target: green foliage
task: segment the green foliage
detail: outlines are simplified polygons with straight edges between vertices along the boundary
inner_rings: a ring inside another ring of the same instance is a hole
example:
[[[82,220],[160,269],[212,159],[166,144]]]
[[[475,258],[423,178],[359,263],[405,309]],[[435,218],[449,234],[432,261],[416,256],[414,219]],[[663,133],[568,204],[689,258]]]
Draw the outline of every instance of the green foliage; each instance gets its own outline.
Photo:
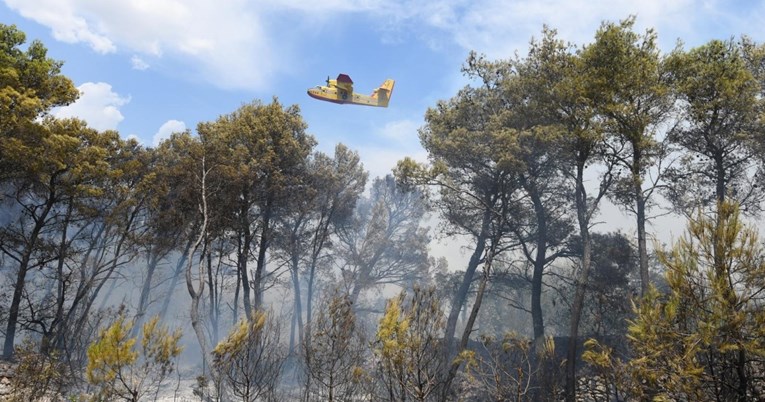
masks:
[[[395,401],[403,401],[407,400],[424,401],[434,400],[441,395],[443,384],[442,378],[445,360],[443,340],[443,330],[445,325],[444,314],[434,288],[424,289],[415,286],[411,299],[402,291],[397,298],[389,299],[383,316],[380,320],[373,349],[377,362],[377,376],[385,392],[381,397],[386,400]]]
[[[426,125],[419,130],[420,141],[429,154],[430,166],[418,164],[409,158],[398,163],[396,174],[397,179],[406,185],[435,185],[441,197],[433,197],[432,202],[440,209],[445,220],[456,232],[475,234],[480,232],[481,216],[486,209],[501,210],[499,205],[504,195],[512,193],[517,187],[512,174],[518,169],[522,169],[523,163],[518,156],[521,151],[520,128],[507,122],[518,115],[506,109],[507,93],[502,87],[509,78],[510,65],[505,61],[491,62],[471,52],[464,70],[467,77],[483,81],[484,85],[477,87],[465,87],[452,99],[440,102],[425,113]]]
[[[632,210],[639,209],[646,196],[643,192],[644,176],[663,150],[655,137],[658,126],[668,118],[674,100],[670,84],[670,75],[658,48],[656,33],[650,29],[641,34],[633,30],[635,18],[631,17],[619,23],[603,23],[595,36],[595,42],[582,50],[581,55],[586,71],[585,93],[598,115],[603,117],[603,129],[611,134],[610,143],[614,150],[622,149],[615,158],[627,173],[617,178],[615,189],[609,196]]]
[[[559,400],[560,386],[559,379],[560,367],[555,360],[555,345],[552,337],[545,337],[535,348],[533,340],[508,331],[500,340],[490,336],[481,336],[474,347],[461,353],[457,359],[464,362],[463,385],[465,400],[488,401],[548,401]]]
[[[11,402],[22,402],[42,400],[48,398],[54,399],[61,396],[75,383],[75,379],[64,362],[56,352],[47,356],[37,352],[38,345],[26,340],[20,345],[16,347],[15,357],[17,362],[10,386],[10,396],[6,401]]]
[[[230,114],[220,116],[216,121],[200,123],[198,130],[210,166],[215,166],[213,172],[216,180],[223,180],[227,185],[221,189],[221,196],[230,197],[221,199],[221,208],[229,206],[224,201],[232,202],[242,196],[247,198],[242,202],[253,203],[263,207],[267,200],[278,200],[286,202],[289,198],[286,192],[290,186],[299,183],[309,154],[316,141],[305,132],[306,125],[297,106],[284,107],[275,99],[271,104],[264,104],[258,101],[244,105]]]
[[[310,324],[303,348],[306,380],[305,388],[306,400],[327,401],[351,400],[358,397],[365,382],[367,369],[364,365],[366,346],[357,324],[352,302],[348,296],[335,293],[330,299],[325,302],[316,317]]]
[[[633,379],[628,370],[628,365],[621,359],[615,355],[613,349],[601,344],[596,339],[588,339],[584,344],[584,351],[582,354],[582,360],[587,364],[590,369],[591,376],[585,386],[594,385],[587,390],[589,395],[597,395],[598,401],[618,400],[617,401],[625,400],[625,395],[635,394],[635,390],[639,387],[635,384],[628,382]]]
[[[584,301],[579,333],[588,336],[602,337],[607,336],[624,336],[627,328],[626,319],[631,316],[632,308],[629,297],[634,291],[634,275],[637,270],[637,254],[634,246],[626,236],[620,232],[604,233],[591,233],[591,244],[592,250],[591,269],[586,286],[587,290]],[[570,245],[572,249],[576,254],[580,255],[582,246],[580,237],[575,237]],[[569,313],[567,306],[561,306],[561,314],[567,317]]]
[[[657,140],[656,135],[661,125],[671,117],[675,99],[671,86],[671,76],[658,47],[656,33],[650,29],[641,34],[634,31],[635,17],[630,17],[618,23],[604,22],[595,34],[595,42],[583,49],[581,54],[586,74],[585,94],[601,122],[601,127],[607,134],[606,146],[616,167],[611,190],[607,196],[635,215],[638,241],[638,253],[641,284],[641,295],[645,293],[650,282],[649,276],[646,228],[646,213],[652,205],[651,197],[656,188],[656,179],[646,181],[647,177],[661,177],[661,160],[668,150]],[[658,169],[657,175],[647,176],[651,169]]]
[[[175,361],[182,349],[178,344],[182,334],[179,329],[172,333],[163,325],[159,323],[159,317],[154,317],[143,325],[140,339],[130,336],[133,323],[125,318],[123,313],[114,322],[100,332],[98,339],[90,345],[87,352],[88,360],[86,371],[87,381],[97,389],[93,399],[97,401],[116,400],[137,401],[146,394],[158,391],[169,374],[174,370]]]
[[[651,128],[661,121],[672,104],[668,75],[662,61],[655,31],[650,29],[641,34],[634,31],[635,18],[631,17],[618,23],[604,22],[595,34],[595,42],[584,49],[581,55],[589,72],[586,86],[589,98],[595,103],[597,112],[608,118],[607,126],[610,131],[624,137],[637,149],[647,149],[653,145]]]
[[[24,128],[14,131],[11,136],[0,136],[0,152],[5,169],[2,173],[2,198],[12,210],[21,212],[10,215],[0,229],[1,252],[16,276],[7,322],[4,354],[11,355],[17,329],[38,331],[43,335],[41,353],[47,354],[52,350],[62,351],[61,358],[73,367],[82,365],[85,345],[74,345],[84,338],[82,333],[95,296],[90,294],[91,290],[100,288],[110,275],[103,272],[114,266],[108,259],[86,258],[97,247],[110,247],[116,262],[128,248],[112,247],[122,242],[112,228],[121,227],[122,240],[127,237],[130,222],[124,209],[136,210],[135,187],[130,186],[126,167],[133,165],[144,167],[138,160],[125,161],[136,153],[127,153],[129,143],[140,149],[134,141],[122,141],[118,133],[111,131],[100,133],[79,120],[45,117]],[[42,268],[43,275],[27,274]],[[31,302],[21,304],[22,296]],[[101,230],[95,229],[98,225],[103,225]],[[111,233],[112,239],[104,241]]]
[[[275,97],[270,104],[254,101],[229,114],[223,115],[214,121],[200,123],[197,128],[206,163],[210,170],[207,180],[208,192],[208,215],[209,233],[217,236],[228,230],[239,244],[236,264],[242,278],[245,313],[250,315],[253,306],[258,307],[263,298],[266,257],[273,235],[274,221],[282,215],[294,211],[297,200],[293,195],[301,191],[306,183],[309,156],[316,143],[313,137],[306,133],[306,125],[297,105],[283,107]],[[247,266],[257,246],[255,274],[248,273]],[[254,293],[254,300],[250,302],[250,279]]]
[[[665,296],[652,287],[635,307],[636,318],[629,323],[628,337],[632,351],[631,360],[624,362],[614,359],[608,350],[591,341],[584,359],[604,372],[612,372],[612,384],[619,384],[628,398],[662,400],[759,400],[764,396],[757,393],[763,384],[758,372],[765,361],[765,311],[761,308],[765,291],[765,254],[754,229],[745,227],[739,220],[739,209],[734,203],[718,203],[717,215],[712,217],[699,216],[689,222],[688,235],[678,241],[671,251],[659,251],[659,260],[667,269],[666,275],[669,291]]]
[[[53,107],[65,105],[75,100],[79,94],[69,79],[60,74],[62,63],[47,57],[47,50],[41,42],[34,40],[22,51],[27,36],[15,26],[0,24],[0,138],[17,135],[16,130],[34,124],[33,120]]]
[[[744,212],[756,212],[761,210],[762,183],[757,166],[761,163],[764,102],[762,97],[763,83],[756,78],[762,68],[752,64],[753,50],[757,48],[743,39],[738,42],[731,40],[714,40],[685,52],[674,52],[667,62],[673,74],[674,85],[680,99],[680,108],[686,123],[675,127],[669,132],[668,138],[686,152],[680,165],[671,171],[670,179],[673,185],[668,193],[675,206],[687,213],[700,205],[710,209],[715,208],[717,202],[729,199],[739,203]]]
[[[226,338],[216,345],[212,352],[213,359],[212,364],[215,375],[219,377],[223,389],[219,390],[219,394],[223,395],[232,394],[244,402],[263,400],[273,401],[277,399],[275,394],[285,356],[283,349],[279,342],[279,328],[277,323],[270,319],[264,311],[255,311],[249,321],[244,319],[234,326]]]

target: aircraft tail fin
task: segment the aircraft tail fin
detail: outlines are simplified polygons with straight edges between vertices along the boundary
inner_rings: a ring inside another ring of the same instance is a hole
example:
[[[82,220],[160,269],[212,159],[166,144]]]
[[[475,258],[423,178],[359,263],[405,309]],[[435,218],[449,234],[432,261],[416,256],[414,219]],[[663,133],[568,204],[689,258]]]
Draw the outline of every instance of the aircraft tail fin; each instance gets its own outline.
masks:
[[[378,88],[373,91],[372,97],[378,99],[379,106],[387,107],[389,101],[392,94],[395,82],[393,79],[386,79],[382,85]]]

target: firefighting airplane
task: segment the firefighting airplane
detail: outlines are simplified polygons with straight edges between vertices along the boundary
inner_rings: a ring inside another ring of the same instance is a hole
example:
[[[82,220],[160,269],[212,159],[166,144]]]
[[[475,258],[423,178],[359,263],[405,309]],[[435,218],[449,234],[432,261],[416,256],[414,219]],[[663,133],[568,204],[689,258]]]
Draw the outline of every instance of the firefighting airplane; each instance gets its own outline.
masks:
[[[387,79],[379,88],[375,89],[371,95],[364,95],[353,92],[353,82],[349,76],[345,74],[339,74],[336,79],[332,80],[328,77],[326,81],[327,86],[318,86],[307,90],[308,95],[319,100],[342,104],[354,104],[379,107],[387,107],[392,93],[395,81],[391,79]]]

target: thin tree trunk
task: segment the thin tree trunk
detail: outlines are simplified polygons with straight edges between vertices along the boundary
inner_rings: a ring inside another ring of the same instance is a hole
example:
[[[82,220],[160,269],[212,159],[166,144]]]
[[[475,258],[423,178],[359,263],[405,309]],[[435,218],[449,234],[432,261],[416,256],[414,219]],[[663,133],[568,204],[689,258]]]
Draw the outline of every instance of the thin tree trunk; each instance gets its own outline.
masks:
[[[314,284],[315,280],[316,268],[317,263],[315,255],[312,258],[311,264],[309,268],[309,275],[307,287],[306,306],[306,323],[305,321],[306,330],[305,334],[306,338],[306,343],[310,342],[311,330],[313,300]]]
[[[55,349],[64,349],[66,344],[67,338],[66,334],[72,320],[82,300],[86,297],[88,292],[93,281],[86,276],[86,272],[89,260],[91,262],[91,256],[98,247],[103,246],[105,239],[106,225],[100,224],[95,236],[92,236],[91,241],[87,250],[82,257],[79,266],[79,284],[75,296],[72,300],[71,304],[59,324],[54,343]],[[103,253],[95,252],[102,255]]]
[[[148,256],[146,277],[144,280],[139,299],[139,303],[137,309],[134,319],[134,325],[132,329],[132,336],[136,336],[143,322],[144,318],[149,302],[149,297],[151,290],[151,285],[155,271],[159,261],[159,257],[153,246],[152,246],[147,254]]]
[[[575,199],[580,235],[582,243],[582,251],[579,276],[576,281],[575,297],[572,307],[567,353],[565,393],[567,402],[573,402],[576,398],[576,363],[578,339],[578,333],[586,292],[591,262],[591,251],[592,247],[589,229],[589,209],[587,203],[587,195],[583,184],[584,160],[580,160],[577,164],[577,169]]]
[[[489,236],[489,224],[491,221],[491,210],[485,209],[483,215],[483,219],[481,223],[481,231],[476,239],[476,244],[467,266],[459,288],[453,298],[451,307],[449,311],[449,316],[446,321],[446,327],[444,330],[444,338],[446,341],[446,354],[451,355],[454,350],[454,334],[457,329],[457,321],[470,289],[470,285],[473,281],[473,277],[478,266],[481,262],[481,257],[486,247],[486,241]]]
[[[636,210],[638,241],[638,245],[639,265],[641,281],[641,297],[647,293],[650,282],[648,266],[647,241],[645,225],[646,221],[646,201],[643,197],[642,191],[642,187],[640,184],[636,184],[636,191],[641,191],[637,196],[636,204],[637,210]]]
[[[165,319],[170,303],[173,298],[174,292],[180,277],[183,272],[186,261],[189,257],[189,253],[193,242],[193,238],[189,237],[183,251],[176,264],[176,266],[165,296],[159,313],[160,321]]]
[[[89,280],[87,285],[83,287],[83,300],[85,300],[82,314],[79,316],[75,326],[74,334],[80,334],[85,325],[91,309],[105,283],[108,282],[114,272],[119,265],[119,260],[122,255],[123,247],[129,236],[130,231],[141,208],[143,201],[136,206],[130,214],[126,224],[121,233],[110,264],[103,278],[96,284],[96,276],[100,273],[97,268]],[[88,292],[90,292],[90,296],[84,299]],[[103,249],[102,252],[103,255],[107,250]],[[74,311],[74,306],[70,309]]]
[[[369,280],[367,272],[369,271],[365,268],[360,271],[360,276],[354,283],[353,289],[351,291],[349,297],[353,305],[355,306],[357,305],[357,301],[364,286]]]
[[[31,257],[37,246],[41,230],[45,226],[47,217],[56,201],[55,193],[51,190],[44,208],[39,217],[34,218],[35,224],[31,232],[25,249],[20,260],[11,303],[9,309],[3,353],[4,358],[11,359],[14,353],[15,335],[18,321],[19,309],[24,288],[26,276],[30,266]],[[51,185],[55,179],[51,177]]]
[[[497,240],[491,242],[490,248],[486,257],[483,272],[474,302],[469,315],[459,343],[455,352],[459,353],[467,348],[468,342],[480,309],[490,275],[493,258],[496,251]],[[452,359],[449,365],[448,373],[445,379],[441,397],[444,401],[448,399],[452,381],[453,381],[461,364],[458,359]]]
[[[747,362],[746,351],[743,347],[738,350],[735,366],[738,378],[737,398],[738,402],[745,402],[748,400],[747,393],[749,386],[749,378],[747,372]]]
[[[245,315],[248,320],[252,317],[252,306],[250,296],[250,285],[248,269],[248,262],[252,237],[249,226],[249,221],[244,218],[245,220],[242,225],[244,238],[239,237],[237,263],[237,267],[241,280],[240,284],[241,286]]]
[[[531,309],[535,346],[543,339],[545,334],[544,327],[543,312],[541,304],[541,300],[544,270],[547,262],[546,260],[547,242],[547,216],[538,194],[531,191],[531,197],[534,207],[537,223],[536,252],[535,258],[533,262],[534,266],[532,280]]]
[[[217,283],[214,279],[212,264],[212,253],[208,251],[207,258],[207,276],[208,286],[210,290],[209,293],[209,313],[211,329],[211,345],[217,345],[219,332],[218,331],[218,325],[219,319],[217,312],[219,311],[218,304]]]
[[[232,312],[232,322],[237,324],[238,320],[238,316],[239,304],[241,285],[242,281],[240,272],[237,269],[237,282],[236,282],[234,298]]]
[[[270,221],[272,204],[270,200],[266,201],[259,244],[258,255],[253,287],[255,293],[254,295],[255,309],[262,309],[264,287],[262,282],[265,271],[267,251],[270,241]]]
[[[240,195],[241,199],[239,206],[239,230],[237,234],[237,257],[238,285],[236,290],[237,295],[241,289],[245,316],[249,320],[252,316],[252,306],[250,296],[250,284],[248,268],[248,264],[253,238],[250,217],[250,213],[251,199],[248,187],[243,187]],[[238,312],[238,304],[235,304],[234,311],[235,321],[236,323]]]
[[[716,186],[716,199],[718,203],[722,203],[726,197],[726,184],[724,162],[724,158],[722,152],[715,154]]]
[[[306,317],[305,326],[309,328],[312,318],[312,307],[315,273],[321,251],[329,234],[329,227],[331,220],[331,218],[334,214],[334,208],[332,208],[326,217],[322,217],[319,226],[318,224],[319,229],[315,232],[312,243],[311,258],[309,269],[309,275],[307,287],[306,306]],[[305,336],[310,337],[310,329],[305,334]]]
[[[722,224],[722,220],[721,211],[722,205],[726,198],[726,185],[724,164],[722,152],[715,155],[716,185],[716,223],[715,228],[717,232]],[[718,236],[712,236],[713,254],[715,269],[718,275],[724,275],[724,265],[723,256],[719,255],[720,254],[718,246],[719,241]]]
[[[56,289],[57,293],[56,300],[56,313],[48,331],[43,336],[40,349],[42,354],[47,356],[51,347],[54,347],[54,337],[58,337],[57,333],[61,332],[61,325],[64,319],[64,309],[66,289],[64,275],[65,258],[69,243],[67,238],[68,234],[68,229],[73,209],[72,203],[70,198],[68,205],[60,240],[58,254],[58,259],[56,269],[57,274],[56,279]]]
[[[293,305],[293,313],[290,325],[290,332],[288,348],[288,357],[294,356],[295,348],[296,323],[297,315],[295,311],[298,310]]]
[[[302,318],[302,308],[300,284],[299,278],[298,265],[299,263],[297,255],[293,252],[292,261],[292,270],[291,268],[294,297],[294,313],[293,330],[296,323],[298,331],[298,341],[302,346],[304,337],[304,330]],[[294,352],[294,343],[291,340],[289,353],[291,356]]]
[[[455,336],[457,321],[466,301],[468,293],[470,287],[477,268],[480,264],[486,245],[491,217],[491,211],[487,208],[484,212],[482,220],[481,231],[476,239],[476,245],[469,261],[462,281],[457,293],[453,296],[449,314],[446,322],[444,339],[445,345],[443,358],[446,363],[443,370],[443,380],[444,386],[442,391],[441,400],[446,401],[449,396],[450,384],[457,372],[449,362],[453,361],[453,357],[460,351],[455,344]],[[472,331],[469,318],[468,323],[465,328]],[[480,302],[477,297],[478,308],[480,306]]]
[[[186,279],[187,289],[192,300],[190,311],[191,324],[200,345],[203,367],[207,368],[207,347],[206,340],[200,317],[199,310],[200,300],[204,292],[205,285],[204,264],[204,256],[208,252],[206,241],[200,256],[198,279],[198,289],[195,288],[192,272],[194,259],[190,257],[186,270]],[[207,210],[206,187],[206,173],[205,160],[203,156],[202,161],[201,194],[201,200],[200,211],[202,215],[202,224],[199,230],[199,234],[192,248],[192,255],[197,251],[206,237],[206,230],[208,219]]]
[[[645,295],[648,289],[650,279],[648,269],[648,260],[646,236],[645,224],[646,220],[646,201],[644,197],[642,185],[641,166],[643,162],[642,153],[640,146],[632,142],[633,152],[631,171],[633,186],[633,194],[635,198],[636,206],[636,221],[638,240],[638,247],[639,267],[641,282],[641,297]]]

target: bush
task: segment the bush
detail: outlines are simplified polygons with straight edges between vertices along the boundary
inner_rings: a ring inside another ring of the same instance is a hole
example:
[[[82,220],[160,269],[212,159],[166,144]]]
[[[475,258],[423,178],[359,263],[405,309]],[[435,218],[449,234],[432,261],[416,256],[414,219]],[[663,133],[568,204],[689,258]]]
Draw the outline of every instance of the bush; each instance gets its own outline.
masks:
[[[285,358],[283,347],[279,344],[280,328],[278,324],[269,318],[265,312],[259,311],[253,313],[251,320],[242,320],[235,326],[225,339],[220,342],[212,352],[213,358],[212,366],[215,374],[219,379],[219,395],[232,394],[244,402],[249,402],[259,400],[276,400],[276,390]]]
[[[98,401],[111,400],[137,401],[144,395],[158,392],[162,384],[175,368],[175,360],[183,349],[178,345],[181,335],[180,329],[170,333],[167,328],[159,323],[159,317],[156,316],[143,325],[140,345],[136,346],[138,337],[129,337],[134,322],[128,321],[122,313],[110,326],[101,331],[96,341],[89,346],[87,351],[88,361],[86,372],[87,381],[97,389],[93,399]]]

